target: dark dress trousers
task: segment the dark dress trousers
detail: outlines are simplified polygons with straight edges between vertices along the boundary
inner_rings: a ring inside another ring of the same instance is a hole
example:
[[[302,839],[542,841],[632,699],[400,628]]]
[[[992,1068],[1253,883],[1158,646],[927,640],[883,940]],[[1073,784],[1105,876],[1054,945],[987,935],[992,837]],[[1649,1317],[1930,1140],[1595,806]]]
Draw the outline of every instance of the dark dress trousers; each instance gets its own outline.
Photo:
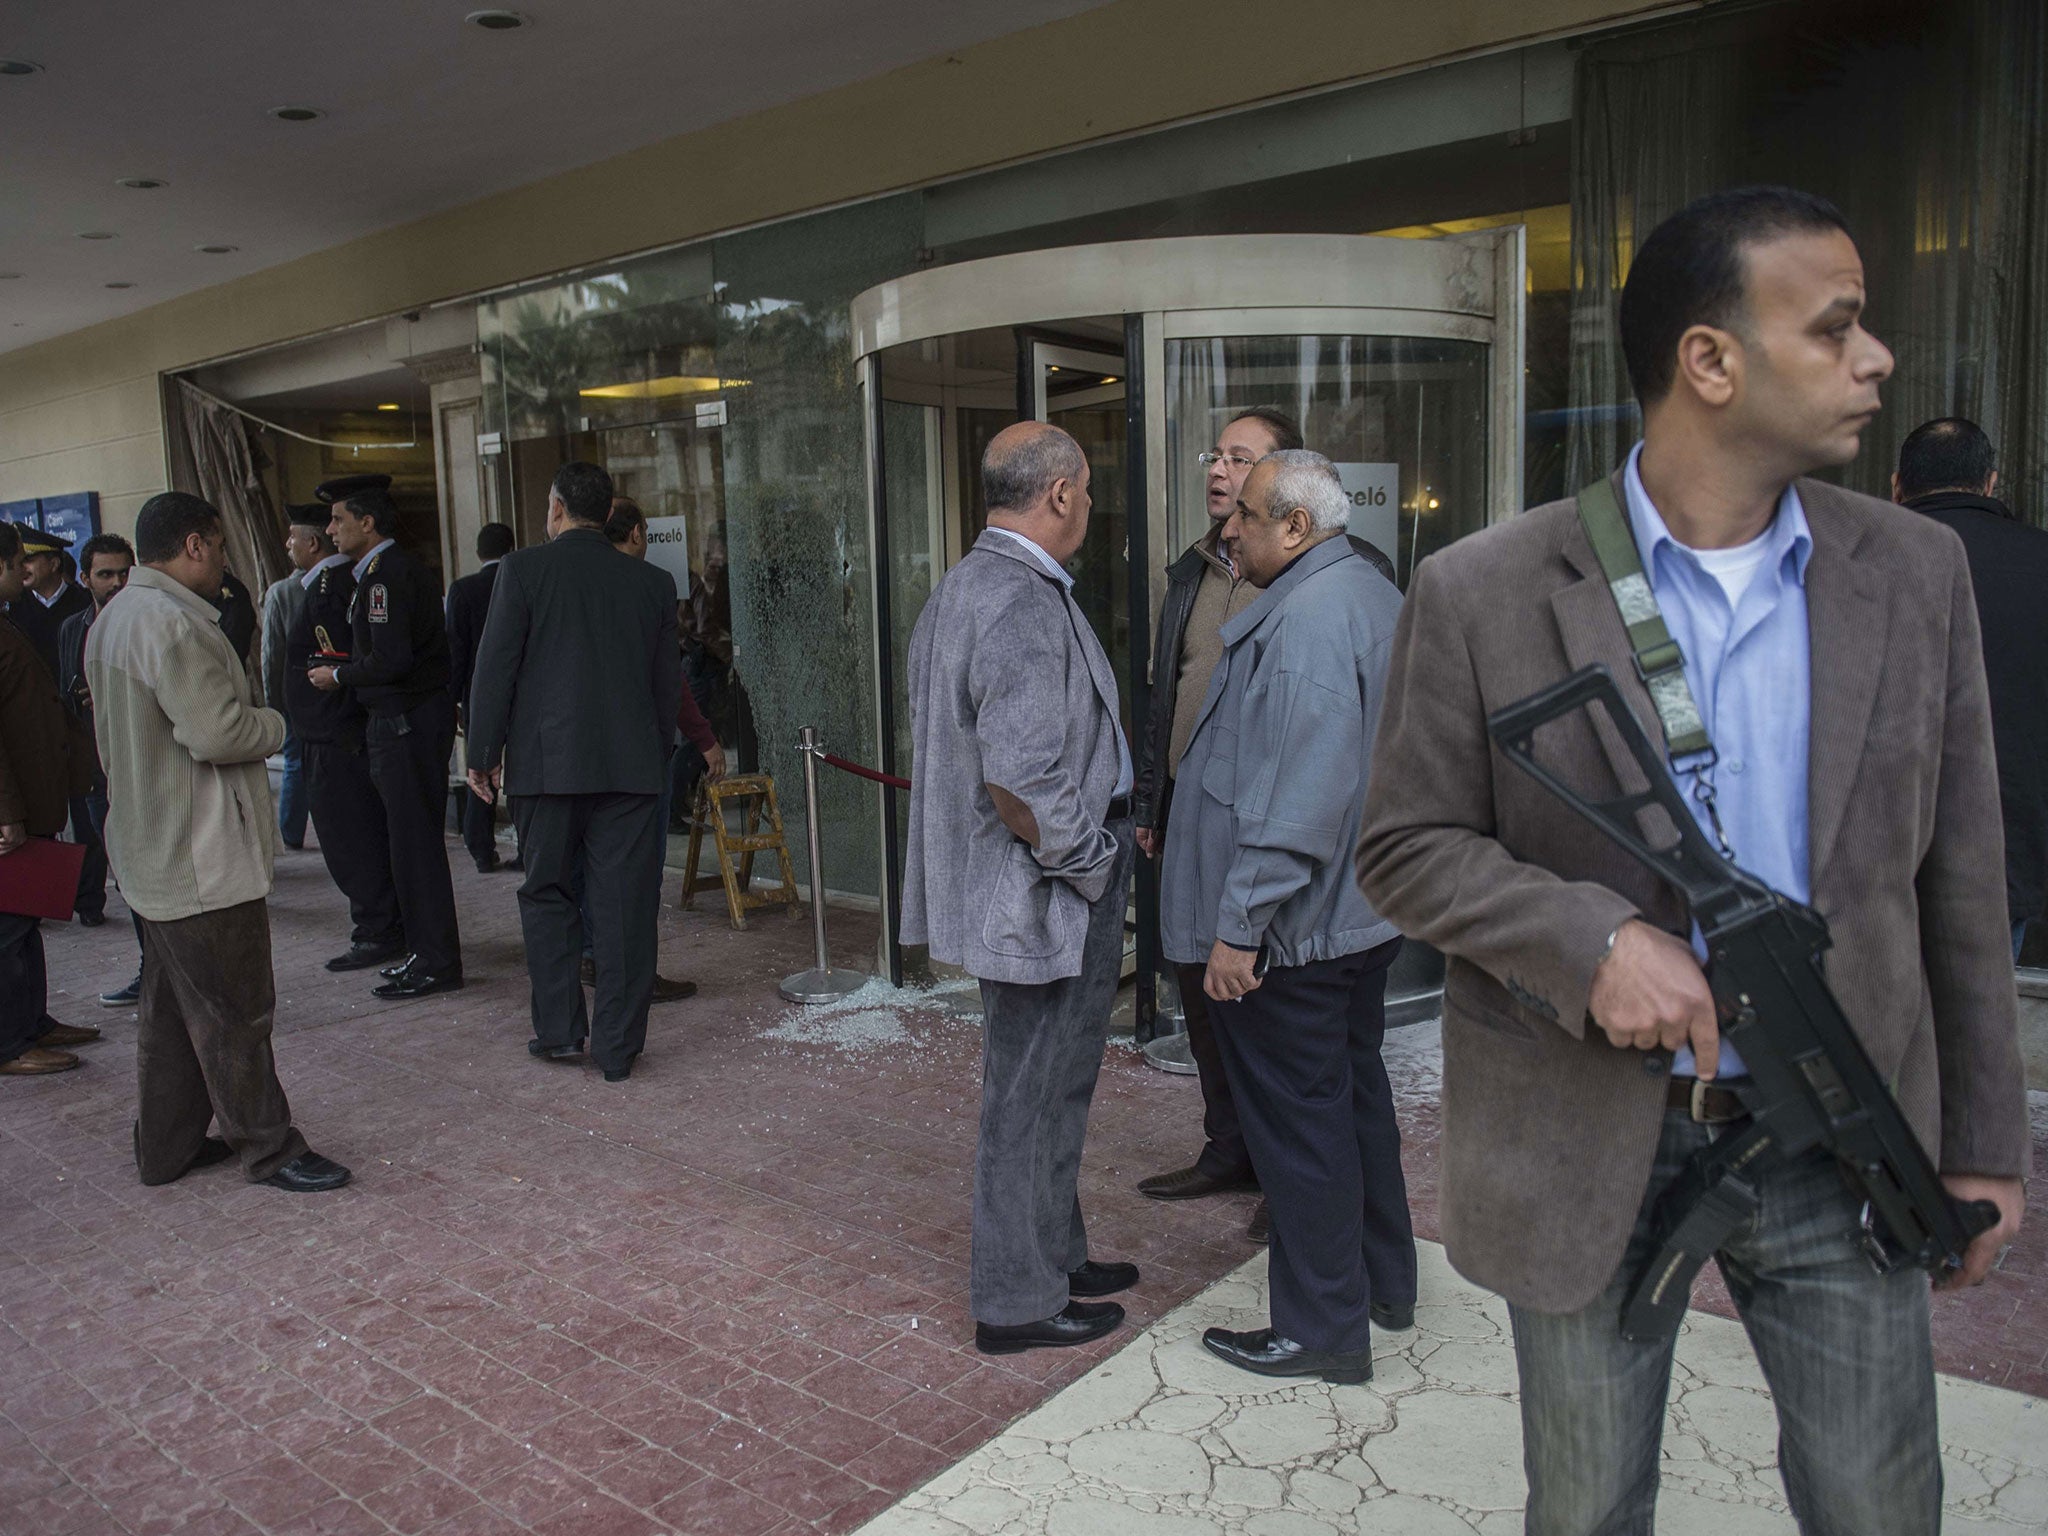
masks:
[[[500,563],[494,560],[475,573],[457,579],[449,586],[446,603],[446,627],[450,653],[451,694],[461,708],[461,717],[466,729],[475,660]],[[465,792],[460,826],[465,846],[481,869],[495,856],[494,808],[472,792]]]
[[[467,719],[470,767],[504,770],[503,787],[513,806],[526,872],[519,894],[536,1041],[549,1046],[573,1044],[588,1035],[592,1057],[607,1073],[627,1070],[643,1045],[655,966],[662,845],[656,814],[682,690],[674,582],[666,571],[619,553],[596,527],[572,526],[545,545],[514,551],[501,562],[474,668]],[[578,972],[583,933],[570,883],[580,858],[595,935],[595,1018],[587,1018]]]
[[[454,734],[454,708],[449,693],[448,651],[439,585],[431,572],[393,543],[370,558],[351,602],[352,659],[336,669],[339,681],[353,692],[369,715],[365,730],[369,774],[384,808],[394,886],[408,944],[421,974],[437,977],[461,975],[459,929],[443,833],[448,765]]]
[[[393,877],[389,834],[383,805],[370,776],[366,743],[367,713],[350,690],[322,691],[307,680],[309,668],[331,661],[330,647],[340,650],[353,643],[348,615],[355,588],[350,564],[341,561],[318,569],[286,640],[285,707],[294,733],[302,744],[308,778],[308,805],[323,861],[350,906],[352,943],[383,944],[404,938]]]
[[[105,780],[94,750],[92,754],[92,779],[87,792],[70,798],[69,809],[73,838],[86,848],[73,910],[81,916],[103,916],[106,904],[107,852],[99,824],[104,814]],[[91,729],[90,713],[80,703],[85,641],[96,612],[90,601],[62,621],[59,632],[57,683],[66,707],[89,737]],[[95,800],[100,801],[99,814],[95,814]]]

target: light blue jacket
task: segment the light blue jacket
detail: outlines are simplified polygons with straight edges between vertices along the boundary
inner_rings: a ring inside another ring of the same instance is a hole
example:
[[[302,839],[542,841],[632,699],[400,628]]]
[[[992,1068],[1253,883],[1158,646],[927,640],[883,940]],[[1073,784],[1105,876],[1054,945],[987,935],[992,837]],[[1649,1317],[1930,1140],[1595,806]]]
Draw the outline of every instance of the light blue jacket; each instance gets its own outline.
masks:
[[[1245,947],[1266,946],[1271,966],[1289,967],[1363,951],[1398,936],[1357,889],[1351,859],[1359,837],[1368,771],[1401,597],[1395,588],[1340,536],[1316,544],[1220,631],[1224,650],[1181,765],[1169,814],[1161,897],[1162,950],[1175,963],[1203,963],[1217,939]]]

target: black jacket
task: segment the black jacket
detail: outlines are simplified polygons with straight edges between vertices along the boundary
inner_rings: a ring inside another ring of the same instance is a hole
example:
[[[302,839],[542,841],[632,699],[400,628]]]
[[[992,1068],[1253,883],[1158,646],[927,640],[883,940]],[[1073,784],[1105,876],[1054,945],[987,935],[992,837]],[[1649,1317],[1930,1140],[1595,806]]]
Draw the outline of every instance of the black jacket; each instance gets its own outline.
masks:
[[[58,679],[60,671],[60,632],[66,620],[81,611],[91,609],[92,601],[88,594],[74,583],[67,582],[63,585],[56,603],[46,607],[32,591],[27,590],[5,610],[16,627],[29,641],[48,669],[52,678]]]
[[[307,590],[307,598],[286,638],[285,709],[296,737],[310,743],[337,745],[358,753],[364,749],[367,712],[351,689],[321,690],[312,684],[307,675],[312,666],[334,662],[353,643],[349,617],[355,586],[350,563],[342,562],[321,569]]]
[[[1206,539],[1190,546],[1167,570],[1167,589],[1162,602],[1153,656],[1153,680],[1150,708],[1136,764],[1132,808],[1135,827],[1156,830],[1165,824],[1172,787],[1165,768],[1175,712],[1182,642],[1194,598],[1208,564],[1201,546]],[[1394,565],[1375,545],[1355,536],[1348,536],[1354,549],[1392,583],[1396,580]]]
[[[337,669],[337,679],[353,692],[371,716],[384,717],[402,714],[447,691],[450,675],[448,646],[439,584],[432,572],[394,543],[377,554],[359,582],[351,606],[352,660]]]
[[[514,551],[501,562],[474,668],[468,723],[468,763],[477,769],[504,766],[507,795],[657,794],[661,789],[683,691],[674,580],[665,570],[615,550],[599,527],[570,527],[547,544]]]
[[[220,626],[242,664],[247,667],[258,625],[256,607],[247,587],[230,573],[225,572],[219,597],[213,601],[221,616]]]
[[[487,616],[500,562],[494,561],[477,572],[457,579],[449,586],[446,607],[446,625],[449,647],[452,697],[467,713],[473,678],[474,661]]]
[[[2044,619],[2048,590],[2048,533],[2021,524],[2002,501],[1961,492],[1938,492],[1908,501],[1907,506],[1951,527],[1964,542],[1982,633],[2005,837],[2007,899],[2013,922],[2033,919],[2048,911],[2048,619]]]

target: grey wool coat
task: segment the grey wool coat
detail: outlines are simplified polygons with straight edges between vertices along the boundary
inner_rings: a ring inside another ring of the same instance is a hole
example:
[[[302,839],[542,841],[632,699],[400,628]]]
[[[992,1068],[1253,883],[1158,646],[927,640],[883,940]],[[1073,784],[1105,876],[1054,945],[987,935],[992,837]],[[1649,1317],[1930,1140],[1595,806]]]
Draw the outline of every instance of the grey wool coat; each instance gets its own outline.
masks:
[[[1407,933],[1444,950],[1442,1226],[1450,1261],[1465,1276],[1537,1311],[1574,1312],[1603,1290],[1621,1260],[1646,1185],[1664,1114],[1670,1053],[1616,1049],[1587,1017],[1593,974],[1614,928],[1633,916],[1680,935],[1689,919],[1676,895],[1496,752],[1486,732],[1487,715],[1594,662],[1605,663],[1652,741],[1660,730],[1599,563],[1568,499],[1462,540],[1421,563],[1402,614],[1372,771],[1357,869],[1367,895]],[[1978,620],[1962,544],[1948,528],[1891,504],[1803,478],[1797,485],[1814,541],[1806,579],[1812,670],[1809,824],[1812,903],[1832,929],[1824,970],[1850,1022],[1941,1172],[2009,1176],[2027,1171],[2030,1140],[2003,880],[2002,835]],[[1611,796],[1632,768],[1584,712],[1537,735],[1537,751],[1554,773],[1588,793]]]
[[[1220,631],[1224,648],[1178,774],[1161,884],[1162,950],[1176,963],[1205,962],[1217,938],[1241,947],[1266,947],[1272,966],[1290,967],[1364,951],[1398,936],[1355,885],[1350,861],[1360,830],[1367,772],[1401,600],[1398,590],[1341,536],[1315,544]]]
[[[933,957],[991,981],[1040,984],[1080,975],[1090,905],[1106,896],[1116,864],[1117,842],[1104,823],[1121,768],[1117,688],[1103,649],[1069,592],[1012,539],[985,530],[966,556],[939,581],[913,629],[907,670],[913,756],[901,931],[904,942],[927,945]],[[1005,788],[1029,809],[1041,835],[1035,849],[1015,836],[997,814],[989,783]]]

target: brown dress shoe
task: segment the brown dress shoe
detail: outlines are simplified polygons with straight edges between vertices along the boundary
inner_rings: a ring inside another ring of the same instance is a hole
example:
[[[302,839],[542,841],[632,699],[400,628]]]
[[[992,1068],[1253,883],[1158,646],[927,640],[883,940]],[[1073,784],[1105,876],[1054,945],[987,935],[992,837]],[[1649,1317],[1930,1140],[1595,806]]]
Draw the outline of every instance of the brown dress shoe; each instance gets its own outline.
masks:
[[[654,1004],[684,999],[694,996],[699,988],[693,981],[663,977],[657,974],[654,980],[650,1001]]]
[[[1258,1190],[1257,1181],[1248,1175],[1219,1179],[1204,1172],[1196,1165],[1144,1178],[1136,1185],[1138,1192],[1149,1198],[1166,1201],[1204,1198],[1215,1195]]]
[[[46,1047],[65,1047],[93,1042],[101,1038],[101,1032],[98,1028],[55,1024],[36,1038],[36,1044]]]
[[[16,1057],[0,1064],[0,1075],[45,1075],[74,1069],[81,1065],[80,1058],[70,1052],[34,1046]]]

